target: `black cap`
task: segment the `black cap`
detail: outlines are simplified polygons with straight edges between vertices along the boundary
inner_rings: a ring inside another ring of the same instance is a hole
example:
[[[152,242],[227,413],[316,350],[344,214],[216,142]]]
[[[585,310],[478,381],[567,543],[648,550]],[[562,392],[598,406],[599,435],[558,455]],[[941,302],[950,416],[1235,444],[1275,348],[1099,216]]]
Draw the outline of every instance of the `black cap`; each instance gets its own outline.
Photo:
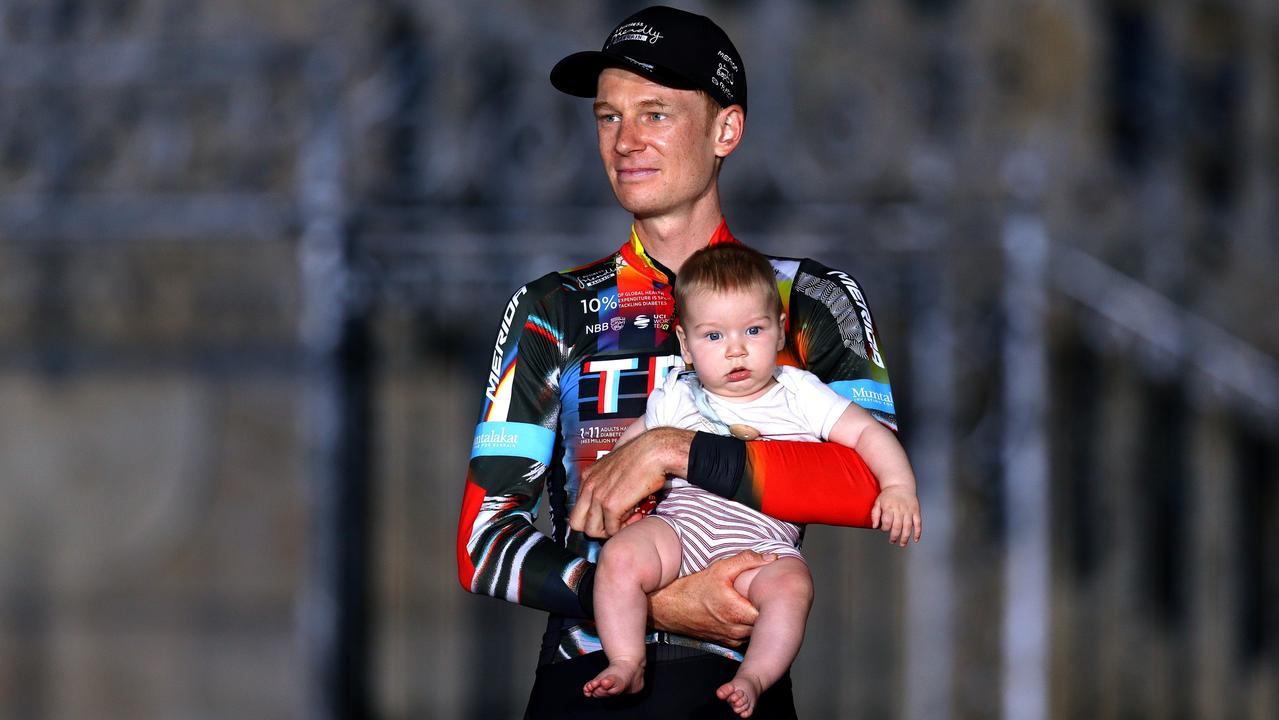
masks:
[[[668,87],[706,91],[721,107],[737,104],[747,110],[747,86],[743,61],[727,34],[707,17],[664,6],[653,6],[633,14],[616,27],[607,37],[601,50],[580,52],[567,56],[555,65],[550,76],[552,86],[573,96],[592,98],[596,95],[599,74],[604,68],[617,67],[639,74]]]

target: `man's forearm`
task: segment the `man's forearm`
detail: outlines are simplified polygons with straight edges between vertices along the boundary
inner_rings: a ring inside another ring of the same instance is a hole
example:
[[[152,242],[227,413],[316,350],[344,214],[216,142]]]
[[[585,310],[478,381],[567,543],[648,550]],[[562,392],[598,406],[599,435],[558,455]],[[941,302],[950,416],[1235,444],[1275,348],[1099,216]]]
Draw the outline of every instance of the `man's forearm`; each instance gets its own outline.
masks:
[[[689,473],[684,476],[691,483],[725,498],[736,499],[747,464],[746,443],[736,438],[698,431],[691,441],[687,463]],[[758,510],[758,505],[746,503]]]
[[[488,496],[483,488],[468,479],[459,519],[456,544],[459,583],[466,590],[573,617],[592,614],[594,566],[541,533],[531,522],[532,498],[513,495]],[[495,513],[480,513],[485,501],[503,508]],[[512,548],[522,548],[517,554]]]
[[[856,451],[834,443],[774,442],[750,442],[699,433],[691,444],[688,479],[691,483],[780,519],[797,523],[814,523],[859,527],[871,527],[871,510],[880,491],[879,483]]]

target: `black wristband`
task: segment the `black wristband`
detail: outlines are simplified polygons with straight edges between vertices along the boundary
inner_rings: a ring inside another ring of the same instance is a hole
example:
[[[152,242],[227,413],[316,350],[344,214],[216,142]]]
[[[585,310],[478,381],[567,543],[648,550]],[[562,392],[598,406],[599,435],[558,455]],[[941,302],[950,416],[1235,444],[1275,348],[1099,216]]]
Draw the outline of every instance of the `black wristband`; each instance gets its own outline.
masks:
[[[597,566],[594,564],[590,564],[583,574],[577,586],[577,595],[583,611],[583,617],[594,620],[593,597],[594,583]]]
[[[746,464],[746,446],[744,441],[732,437],[697,431],[691,443],[688,459],[688,482],[722,497],[731,498],[736,496]]]

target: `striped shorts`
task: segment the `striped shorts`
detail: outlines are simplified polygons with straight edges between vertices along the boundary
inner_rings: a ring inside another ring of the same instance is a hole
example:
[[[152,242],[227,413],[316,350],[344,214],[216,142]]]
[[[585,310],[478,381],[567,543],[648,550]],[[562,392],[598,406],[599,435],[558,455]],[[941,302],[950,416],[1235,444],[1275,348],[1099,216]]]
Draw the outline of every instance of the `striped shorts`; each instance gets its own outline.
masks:
[[[799,526],[770,517],[739,503],[718,496],[694,486],[672,488],[652,514],[670,524],[679,537],[682,550],[680,577],[698,572],[717,560],[748,550],[804,559],[796,547],[801,537]]]

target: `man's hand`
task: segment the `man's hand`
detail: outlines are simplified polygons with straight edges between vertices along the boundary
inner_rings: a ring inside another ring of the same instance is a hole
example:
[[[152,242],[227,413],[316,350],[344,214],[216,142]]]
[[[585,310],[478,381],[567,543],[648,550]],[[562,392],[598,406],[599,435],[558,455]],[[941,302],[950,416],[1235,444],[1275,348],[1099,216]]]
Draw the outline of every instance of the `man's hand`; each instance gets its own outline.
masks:
[[[706,640],[730,647],[736,647],[749,637],[758,614],[757,609],[734,588],[734,582],[740,573],[763,566],[776,558],[772,555],[765,557],[753,551],[744,551],[733,556],[716,561],[703,571],[680,578],[649,596],[649,609],[652,622],[657,629]]]
[[[922,527],[919,502],[915,493],[907,488],[890,486],[882,491],[872,509],[872,528],[878,528],[889,534],[889,542],[905,548],[912,536],[917,544],[922,534]]]
[[[646,431],[595,462],[584,471],[577,499],[569,518],[570,527],[592,537],[606,538],[616,534],[645,498],[661,489],[668,474],[683,476],[687,474],[688,453],[694,432],[667,427],[660,427]]]

